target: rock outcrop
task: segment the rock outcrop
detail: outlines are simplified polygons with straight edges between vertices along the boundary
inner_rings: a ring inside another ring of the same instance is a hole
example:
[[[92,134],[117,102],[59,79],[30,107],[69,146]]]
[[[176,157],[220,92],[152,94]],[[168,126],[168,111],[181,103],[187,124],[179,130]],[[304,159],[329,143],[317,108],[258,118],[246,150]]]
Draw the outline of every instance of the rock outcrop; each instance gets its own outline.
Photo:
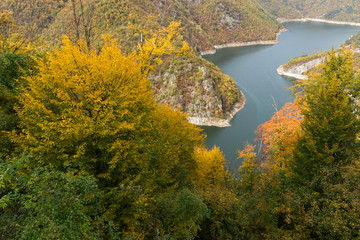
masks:
[[[308,62],[304,63],[300,65],[295,66],[291,68],[287,68],[283,65],[277,68],[277,73],[280,75],[294,78],[304,80],[308,78],[308,76],[303,73],[307,72],[315,67],[319,64],[323,62],[324,62],[324,58],[317,58],[319,59],[312,60]]]
[[[187,59],[179,59],[183,63],[180,67],[171,64],[175,61],[164,62],[166,69],[157,71],[149,77],[154,91],[154,96],[158,104],[168,104],[174,108],[186,113],[190,122],[197,125],[206,126],[229,127],[231,118],[245,105],[245,98],[241,91],[236,86],[233,80],[228,76],[222,73],[220,69],[212,64],[203,59],[199,61],[191,61]]]
[[[321,63],[323,63],[325,59],[325,57],[320,57],[313,59],[303,62],[305,61],[299,61],[298,65],[297,62],[296,64],[297,59],[301,59],[303,57],[297,58],[290,60],[296,62],[292,64],[289,68],[289,63],[284,64],[278,67],[276,72],[280,75],[298,79],[303,80],[308,79],[308,76],[305,74],[309,72],[309,71],[313,69]],[[360,53],[360,48],[357,48],[353,49],[353,52],[357,54]],[[309,56],[311,57],[313,58],[313,56]]]

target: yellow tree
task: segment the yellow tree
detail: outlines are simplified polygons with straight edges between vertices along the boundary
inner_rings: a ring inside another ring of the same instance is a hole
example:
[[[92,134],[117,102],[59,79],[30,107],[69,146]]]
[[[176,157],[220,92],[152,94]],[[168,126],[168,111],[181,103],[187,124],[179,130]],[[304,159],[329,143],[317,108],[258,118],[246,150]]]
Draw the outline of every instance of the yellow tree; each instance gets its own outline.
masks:
[[[38,161],[31,164],[51,164],[58,170],[71,172],[75,174],[83,172],[93,175],[99,180],[99,185],[105,192],[103,217],[121,226],[123,234],[140,238],[146,235],[143,223],[154,217],[147,211],[156,195],[189,185],[195,164],[194,149],[203,143],[203,137],[199,134],[200,130],[187,122],[186,117],[179,112],[175,112],[167,107],[157,107],[154,102],[147,78],[148,73],[158,63],[160,55],[176,52],[181,52],[185,49],[175,38],[178,24],[174,23],[145,42],[135,51],[125,56],[112,38],[106,37],[104,46],[99,53],[88,50],[86,43],[80,41],[75,45],[65,36],[61,49],[52,53],[44,60],[37,60],[39,74],[26,78],[27,84],[20,98],[20,105],[17,109],[23,133],[13,138],[21,146],[20,150],[32,153]]]
[[[19,27],[13,17],[13,13],[5,10],[0,13],[0,54],[11,53],[25,53],[33,49],[33,47],[30,47],[30,40],[35,40],[30,38],[30,34],[24,32],[23,27]]]
[[[210,150],[203,148],[198,148],[195,153],[197,166],[194,180],[198,191],[206,204],[210,210],[210,214],[207,220],[203,222],[200,226],[202,230],[199,234],[199,239],[239,239],[240,225],[239,218],[240,210],[239,212],[240,201],[236,191],[237,181],[225,167],[226,161],[221,151],[216,146]]]

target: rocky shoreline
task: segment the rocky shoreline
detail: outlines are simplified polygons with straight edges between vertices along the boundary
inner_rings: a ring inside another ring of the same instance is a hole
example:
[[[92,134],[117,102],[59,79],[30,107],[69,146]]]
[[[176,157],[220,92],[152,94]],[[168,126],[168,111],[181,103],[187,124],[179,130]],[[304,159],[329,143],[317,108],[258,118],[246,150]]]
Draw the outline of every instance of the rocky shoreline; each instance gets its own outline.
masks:
[[[226,114],[226,119],[214,118],[189,117],[188,116],[188,121],[198,126],[206,126],[225,127],[229,127],[231,126],[230,122],[237,112],[238,112],[245,106],[246,99],[243,93],[239,90],[241,94],[240,101],[234,104],[233,108],[230,112]],[[212,50],[206,51],[201,51],[200,56],[215,54],[218,48],[219,49],[237,47],[249,46],[260,45],[272,45],[278,43],[277,37],[283,32],[288,30],[283,28],[278,31],[275,40],[254,41],[248,42],[238,42],[230,43],[219,45],[215,45]]]
[[[325,58],[323,57],[315,59],[294,67],[293,67],[289,69],[285,69],[284,66],[285,64],[278,67],[277,69],[277,73],[280,75],[288,77],[295,78],[300,80],[304,80],[308,79],[308,76],[303,74],[304,73],[312,69],[318,65],[319,64],[324,62]],[[354,54],[355,53],[360,53],[360,48],[357,48],[353,49]]]
[[[294,19],[278,18],[277,21],[281,23],[292,22],[305,22],[309,21],[316,22],[327,23],[331,24],[346,25],[356,26],[360,26],[360,23],[351,22],[337,21],[328,20],[315,18],[308,18]]]
[[[240,101],[234,104],[233,109],[228,113],[227,114],[226,119],[214,118],[208,118],[192,117],[188,117],[189,122],[198,126],[206,126],[225,127],[229,127],[231,126],[230,122],[237,112],[238,112],[244,107],[246,100],[246,99],[242,92],[240,91],[241,94]]]
[[[322,62],[324,62],[324,58],[318,58],[302,64],[291,68],[289,69],[284,69],[284,65],[281,65],[281,66],[277,68],[277,73],[280,75],[298,79],[303,80],[309,79],[308,78],[308,76],[303,74],[304,73],[312,69]]]
[[[215,44],[214,49],[207,51],[201,51],[200,54],[201,56],[215,54],[217,49],[229,48],[236,47],[248,46],[261,45],[270,45],[278,43],[278,41],[276,40],[268,40],[266,41],[261,41],[243,42],[237,42],[225,44],[220,45],[216,45]]]
[[[200,56],[209,55],[215,54],[218,48],[219,49],[237,47],[249,46],[262,45],[270,45],[277,44],[278,42],[277,37],[283,32],[288,30],[284,28],[283,28],[279,30],[279,31],[276,35],[276,39],[274,40],[265,40],[246,42],[236,42],[218,45],[214,45],[213,50],[203,51],[200,52]]]

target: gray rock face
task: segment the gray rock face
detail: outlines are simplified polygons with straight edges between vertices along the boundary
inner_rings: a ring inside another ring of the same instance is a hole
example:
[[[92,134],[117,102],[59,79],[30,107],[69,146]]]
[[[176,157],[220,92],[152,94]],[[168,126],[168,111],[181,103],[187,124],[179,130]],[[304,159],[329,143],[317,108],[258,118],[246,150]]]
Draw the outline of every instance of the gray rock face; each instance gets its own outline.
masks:
[[[285,69],[284,66],[284,65],[279,66],[277,69],[278,74],[281,75],[295,78],[303,80],[308,79],[308,76],[303,74],[314,68],[321,63],[323,63],[325,59],[323,56],[322,58],[318,58],[299,65],[293,67],[289,69]],[[360,53],[360,49],[358,48],[352,50],[355,53]]]
[[[225,127],[230,126],[229,120],[242,108],[245,102],[245,98],[239,90],[240,96],[239,102],[235,103],[231,110],[227,112],[224,109],[224,105],[215,80],[211,75],[206,66],[194,66],[190,63],[184,63],[183,66],[184,70],[181,74],[183,75],[191,72],[191,74],[184,84],[183,79],[178,79],[179,73],[178,71],[161,73],[150,75],[150,80],[152,83],[152,87],[154,90],[154,96],[158,104],[168,104],[174,108],[186,113],[190,122],[197,125]]]
[[[277,70],[278,74],[281,75],[295,78],[303,80],[308,78],[309,77],[303,74],[304,73],[312,69],[322,62],[324,62],[324,58],[318,58],[305,63],[286,70],[285,70],[283,65],[280,66]]]
[[[201,4],[201,0],[188,0],[188,4],[191,5],[196,4],[194,5],[198,4]]]

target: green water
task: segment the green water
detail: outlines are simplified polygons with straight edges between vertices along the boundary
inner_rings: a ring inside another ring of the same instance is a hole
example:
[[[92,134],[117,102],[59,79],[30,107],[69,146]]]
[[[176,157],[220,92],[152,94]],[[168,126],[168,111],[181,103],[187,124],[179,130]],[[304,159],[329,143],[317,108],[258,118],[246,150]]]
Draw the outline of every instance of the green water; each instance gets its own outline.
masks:
[[[234,79],[239,89],[245,94],[247,101],[244,108],[239,112],[235,116],[231,122],[232,126],[227,128],[207,127],[203,128],[207,136],[206,144],[210,149],[215,145],[219,147],[224,153],[230,168],[234,170],[240,166],[241,160],[237,158],[237,151],[243,147],[247,143],[252,143],[255,136],[254,132],[259,124],[263,123],[269,120],[274,112],[274,103],[280,109],[285,103],[293,100],[293,95],[288,89],[292,84],[292,80],[278,75],[276,70],[280,65],[285,63],[295,57],[318,52],[330,50],[332,46],[336,49],[356,32],[360,30],[358,27],[343,25],[333,25],[324,23],[296,22],[284,24],[288,31],[283,33],[278,37],[279,43],[274,45],[263,45],[223,49],[218,50],[216,54],[204,56],[204,58],[218,65],[223,71]]]

